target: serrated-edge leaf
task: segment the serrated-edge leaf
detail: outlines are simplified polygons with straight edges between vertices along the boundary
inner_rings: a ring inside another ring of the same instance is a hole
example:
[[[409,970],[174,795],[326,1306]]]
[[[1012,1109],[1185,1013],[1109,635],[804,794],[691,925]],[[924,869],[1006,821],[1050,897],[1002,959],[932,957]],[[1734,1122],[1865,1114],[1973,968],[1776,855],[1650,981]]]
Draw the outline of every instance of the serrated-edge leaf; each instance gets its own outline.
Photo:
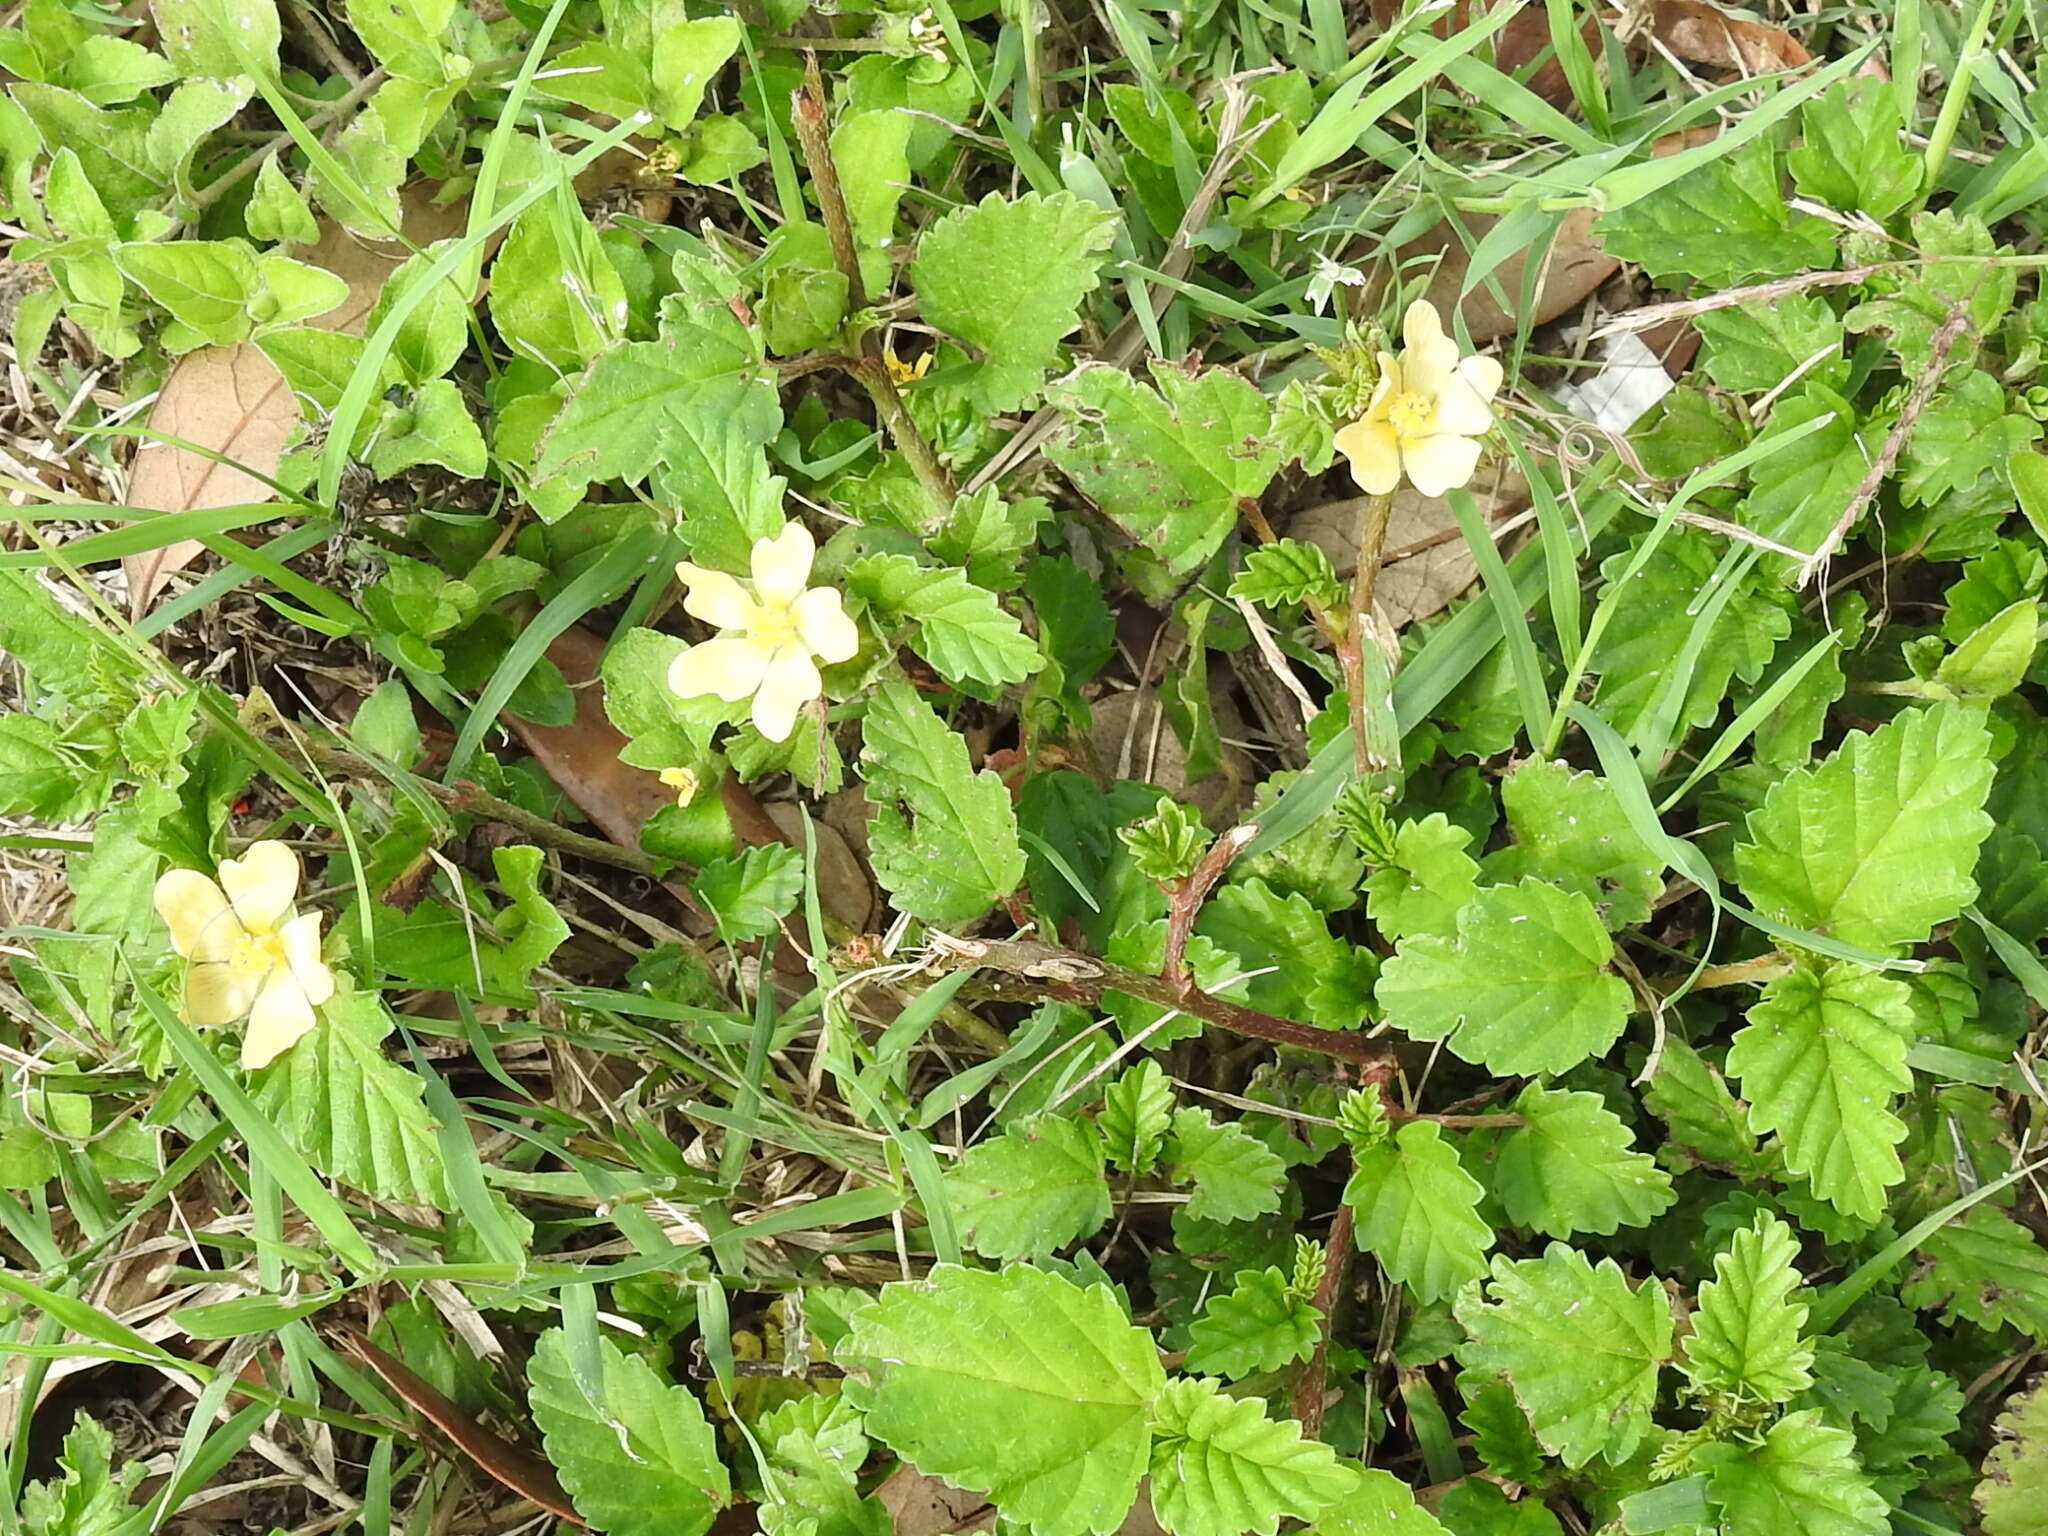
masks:
[[[1735,1234],[1728,1248],[1714,1258],[1715,1278],[1701,1285],[1683,1367],[1695,1390],[1748,1402],[1786,1403],[1812,1384],[1813,1349],[1800,1338],[1809,1308],[1793,1298],[1802,1281],[1795,1264],[1799,1246],[1789,1226],[1769,1214],[1760,1214],[1751,1226]]]
[[[1556,1238],[1580,1232],[1608,1235],[1625,1226],[1643,1226],[1669,1207],[1674,1198],[1670,1177],[1649,1154],[1632,1149],[1630,1131],[1597,1093],[1556,1091],[1531,1083],[1513,1106],[1525,1123],[1503,1134],[1494,1155],[1492,1185],[1511,1221]]]
[[[1486,1273],[1486,1255],[1495,1235],[1476,1211],[1485,1190],[1463,1167],[1456,1150],[1432,1121],[1412,1121],[1398,1128],[1390,1139],[1359,1155],[1343,1196],[1354,1209],[1359,1250],[1372,1253],[1389,1276],[1410,1286],[1424,1302],[1441,1301]]]
[[[1112,1215],[1101,1138],[1090,1123],[1044,1113],[1009,1125],[1002,1135],[974,1146],[946,1178],[946,1188],[964,1242],[974,1251],[995,1259],[1012,1259],[1046,1255],[1097,1231]]]
[[[2000,1440],[1983,1464],[1983,1476],[1973,1495],[1988,1536],[2048,1536],[2048,1376],[2043,1376],[2025,1394],[2015,1396],[1993,1427]]]
[[[1328,1444],[1303,1439],[1299,1423],[1269,1419],[1258,1399],[1226,1397],[1215,1380],[1186,1376],[1169,1382],[1159,1398],[1154,1414],[1155,1443],[1150,1461],[1152,1508],[1162,1527],[1174,1536],[1273,1536],[1283,1515],[1309,1520],[1356,1488],[1357,1472],[1339,1463]]]

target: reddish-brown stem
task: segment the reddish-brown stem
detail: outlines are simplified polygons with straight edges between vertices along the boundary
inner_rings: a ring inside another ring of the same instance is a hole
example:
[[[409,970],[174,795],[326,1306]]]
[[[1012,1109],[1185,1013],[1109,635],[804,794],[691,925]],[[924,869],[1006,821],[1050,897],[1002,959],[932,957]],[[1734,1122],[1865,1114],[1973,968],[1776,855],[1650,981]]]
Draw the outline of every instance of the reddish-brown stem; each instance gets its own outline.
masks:
[[[1352,1253],[1354,1233],[1353,1207],[1341,1202],[1331,1227],[1325,1253],[1325,1267],[1314,1301],[1320,1315],[1317,1345],[1309,1361],[1303,1366],[1293,1399],[1293,1416],[1300,1424],[1302,1439],[1313,1441],[1320,1437],[1325,1405],[1328,1355],[1334,1330],[1336,1308],[1342,1294],[1342,1281]]]
[[[1182,996],[1194,985],[1185,968],[1185,951],[1201,906],[1234,859],[1258,834],[1257,824],[1246,824],[1231,829],[1216,840],[1186,877],[1165,887],[1170,903],[1162,972],[1163,978]]]

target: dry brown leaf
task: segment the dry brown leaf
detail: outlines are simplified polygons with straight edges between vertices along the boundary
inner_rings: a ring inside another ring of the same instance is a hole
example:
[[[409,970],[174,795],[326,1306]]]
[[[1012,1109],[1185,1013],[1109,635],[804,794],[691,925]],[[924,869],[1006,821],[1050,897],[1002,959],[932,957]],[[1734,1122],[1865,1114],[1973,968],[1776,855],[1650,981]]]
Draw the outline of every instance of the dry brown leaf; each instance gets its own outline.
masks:
[[[233,465],[152,438],[140,449],[131,468],[128,503],[166,513],[271,500],[271,489],[236,464],[261,474],[274,474],[299,420],[298,405],[281,375],[253,342],[201,348],[180,358],[166,379],[148,422],[152,430],[225,455]],[[323,218],[323,235],[298,258],[336,274],[349,286],[343,304],[307,323],[318,328],[359,334],[385,282],[411,253],[400,242],[367,242]],[[205,549],[198,541],[183,541],[124,558],[132,618],[145,613],[170,577],[191,564]],[[407,238],[420,247],[460,232],[467,214],[459,204],[439,208],[426,200],[431,187],[407,191],[403,225]]]
[[[874,889],[866,871],[844,835],[827,821],[814,816],[811,821],[816,840],[818,893],[825,911],[856,933],[866,933],[876,905]],[[803,810],[793,802],[770,802],[763,807],[788,844],[800,850],[804,847]]]
[[[1496,284],[1511,303],[1520,296],[1531,251],[1527,249],[1505,258],[1472,292],[1459,299],[1469,268],[1469,254],[1498,221],[1488,214],[1463,215],[1464,234],[1448,220],[1400,249],[1394,264],[1396,270],[1410,271],[1421,258],[1441,257],[1424,295],[1445,314],[1458,310],[1475,346],[1518,332],[1518,321],[1497,302],[1490,289]],[[1527,323],[1532,327],[1549,322],[1579,304],[1620,268],[1620,261],[1606,254],[1593,230],[1595,211],[1582,207],[1568,212],[1543,256],[1535,302]],[[1365,293],[1366,307],[1371,308],[1384,290],[1386,267],[1382,263]]]
[[[1165,714],[1155,689],[1116,692],[1094,702],[1087,746],[1098,774],[1106,779],[1133,779],[1153,785],[1173,798],[1198,809],[1205,823],[1215,829],[1232,824],[1248,799],[1254,775],[1249,757],[1230,742],[1244,738],[1246,728],[1233,703],[1226,672],[1212,672],[1211,695],[1219,736],[1223,739],[1221,771],[1192,785],[1186,776],[1186,753]]]
[[[572,625],[550,645],[547,654],[572,686],[577,711],[569,724],[549,727],[507,715],[511,728],[561,790],[612,842],[626,848],[638,848],[641,828],[659,809],[675,803],[675,792],[662,784],[655,773],[618,760],[628,741],[611,723],[605,711],[602,684],[597,681],[606,642],[588,629]]]
[[[1810,52],[1792,36],[1779,28],[1731,15],[1704,0],[1656,0],[1648,30],[1655,40],[1685,62],[1747,75],[1772,73],[1801,68],[1812,62]]]

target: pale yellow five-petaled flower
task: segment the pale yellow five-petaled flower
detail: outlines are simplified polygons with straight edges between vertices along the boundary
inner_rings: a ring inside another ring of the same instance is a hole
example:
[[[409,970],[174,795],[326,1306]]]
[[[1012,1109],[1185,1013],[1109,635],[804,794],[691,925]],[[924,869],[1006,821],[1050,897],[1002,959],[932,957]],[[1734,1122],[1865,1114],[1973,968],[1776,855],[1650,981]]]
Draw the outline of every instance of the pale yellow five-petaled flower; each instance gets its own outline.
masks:
[[[1369,494],[1392,493],[1404,475],[1423,496],[1437,497],[1468,483],[1478,463],[1481,437],[1495,421],[1489,404],[1502,382],[1503,368],[1496,359],[1478,356],[1460,358],[1456,342],[1444,334],[1435,306],[1420,299],[1408,306],[1403,325],[1404,352],[1398,360],[1389,353],[1379,353],[1380,375],[1363,417],[1336,432],[1334,446],[1348,458],[1356,484]]]
[[[713,694],[729,704],[752,698],[752,721],[765,738],[779,742],[787,739],[802,708],[823,692],[817,660],[833,664],[851,659],[858,651],[858,630],[843,609],[840,593],[832,588],[807,588],[816,546],[806,527],[792,521],[776,537],[755,540],[751,554],[751,582],[745,584],[729,574],[682,561],[675,569],[686,587],[685,612],[729,634],[689,647],[672,662],[668,680],[671,691],[683,699]]]
[[[296,854],[282,842],[267,840],[252,843],[243,858],[222,860],[217,882],[190,868],[168,871],[156,883],[153,902],[169,929],[175,951],[191,962],[186,981],[186,1015],[198,1026],[224,1025],[248,1017],[241,1053],[241,1065],[250,1071],[268,1065],[316,1025],[315,1009],[329,1000],[335,991],[334,977],[320,957],[320,914],[293,911],[301,872]]]

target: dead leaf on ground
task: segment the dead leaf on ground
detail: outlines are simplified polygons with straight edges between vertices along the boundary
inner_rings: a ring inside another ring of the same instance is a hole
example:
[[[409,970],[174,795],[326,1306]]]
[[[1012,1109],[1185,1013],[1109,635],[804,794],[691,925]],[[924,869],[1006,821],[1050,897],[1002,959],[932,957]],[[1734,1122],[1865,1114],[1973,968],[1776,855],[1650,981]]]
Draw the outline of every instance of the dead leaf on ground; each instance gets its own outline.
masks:
[[[1811,61],[1811,54],[1798,40],[1780,28],[1729,14],[1704,0],[1657,0],[1649,19],[1648,34],[1684,62],[1746,75],[1773,73],[1806,67]]]
[[[893,1536],[976,1536],[996,1529],[996,1512],[983,1495],[954,1487],[905,1464],[882,1481],[873,1495],[888,1512]],[[1151,1506],[1148,1490],[1142,1489],[1134,1506],[1114,1536],[1165,1536]]]
[[[1463,232],[1449,220],[1398,250],[1395,269],[1409,272],[1427,258],[1441,256],[1424,295],[1443,313],[1459,312],[1475,346],[1517,332],[1519,323],[1492,295],[1495,284],[1511,303],[1519,300],[1534,247],[1507,256],[1470,293],[1459,299],[1468,275],[1470,252],[1498,222],[1492,215],[1462,215]],[[1527,323],[1532,327],[1549,322],[1579,304],[1620,268],[1620,262],[1605,253],[1593,228],[1596,215],[1589,207],[1567,212],[1554,238],[1541,255],[1537,290]],[[1376,303],[1386,281],[1384,265],[1366,291],[1366,306]]]
[[[1232,700],[1227,670],[1217,669],[1211,675],[1211,700],[1222,745],[1222,769],[1199,783],[1188,783],[1185,750],[1164,714],[1157,692],[1150,688],[1113,693],[1094,702],[1087,745],[1098,773],[1106,779],[1134,779],[1151,785],[1176,800],[1196,807],[1205,823],[1215,829],[1232,824],[1248,799],[1254,776],[1249,757],[1230,742],[1243,739],[1246,730]]]
[[[129,504],[161,512],[197,510],[268,501],[273,491],[252,473],[274,474],[299,421],[299,406],[279,372],[254,342],[204,347],[182,356],[168,374],[148,421],[151,430],[224,455],[232,464],[151,438],[136,454],[127,491]],[[384,284],[411,253],[397,241],[370,243],[323,218],[321,238],[297,257],[341,277],[349,288],[343,304],[307,323],[322,329],[359,334]],[[144,615],[170,577],[191,564],[205,549],[198,541],[183,541],[124,558],[132,619]],[[461,232],[467,215],[463,205],[435,206],[427,200],[431,187],[419,186],[405,196],[403,227],[407,238],[420,247]]]
[[[827,820],[812,816],[812,827],[816,839],[818,895],[825,910],[856,933],[866,933],[875,908],[875,892],[865,869],[846,838]],[[804,843],[804,813],[794,802],[781,801],[766,803],[764,810],[789,844],[801,850]]]
[[[1375,590],[1377,611],[1395,630],[1439,612],[1473,584],[1478,568],[1459,530],[1454,513],[1445,499],[1424,497],[1405,483],[1394,493],[1385,545],[1385,558]],[[1356,567],[1357,527],[1363,498],[1348,498],[1307,508],[1294,518],[1286,533],[1322,548],[1340,577],[1348,581]],[[1529,505],[1526,483],[1510,469],[1501,468],[1490,490],[1475,484],[1474,493],[1489,523],[1501,520]]]

